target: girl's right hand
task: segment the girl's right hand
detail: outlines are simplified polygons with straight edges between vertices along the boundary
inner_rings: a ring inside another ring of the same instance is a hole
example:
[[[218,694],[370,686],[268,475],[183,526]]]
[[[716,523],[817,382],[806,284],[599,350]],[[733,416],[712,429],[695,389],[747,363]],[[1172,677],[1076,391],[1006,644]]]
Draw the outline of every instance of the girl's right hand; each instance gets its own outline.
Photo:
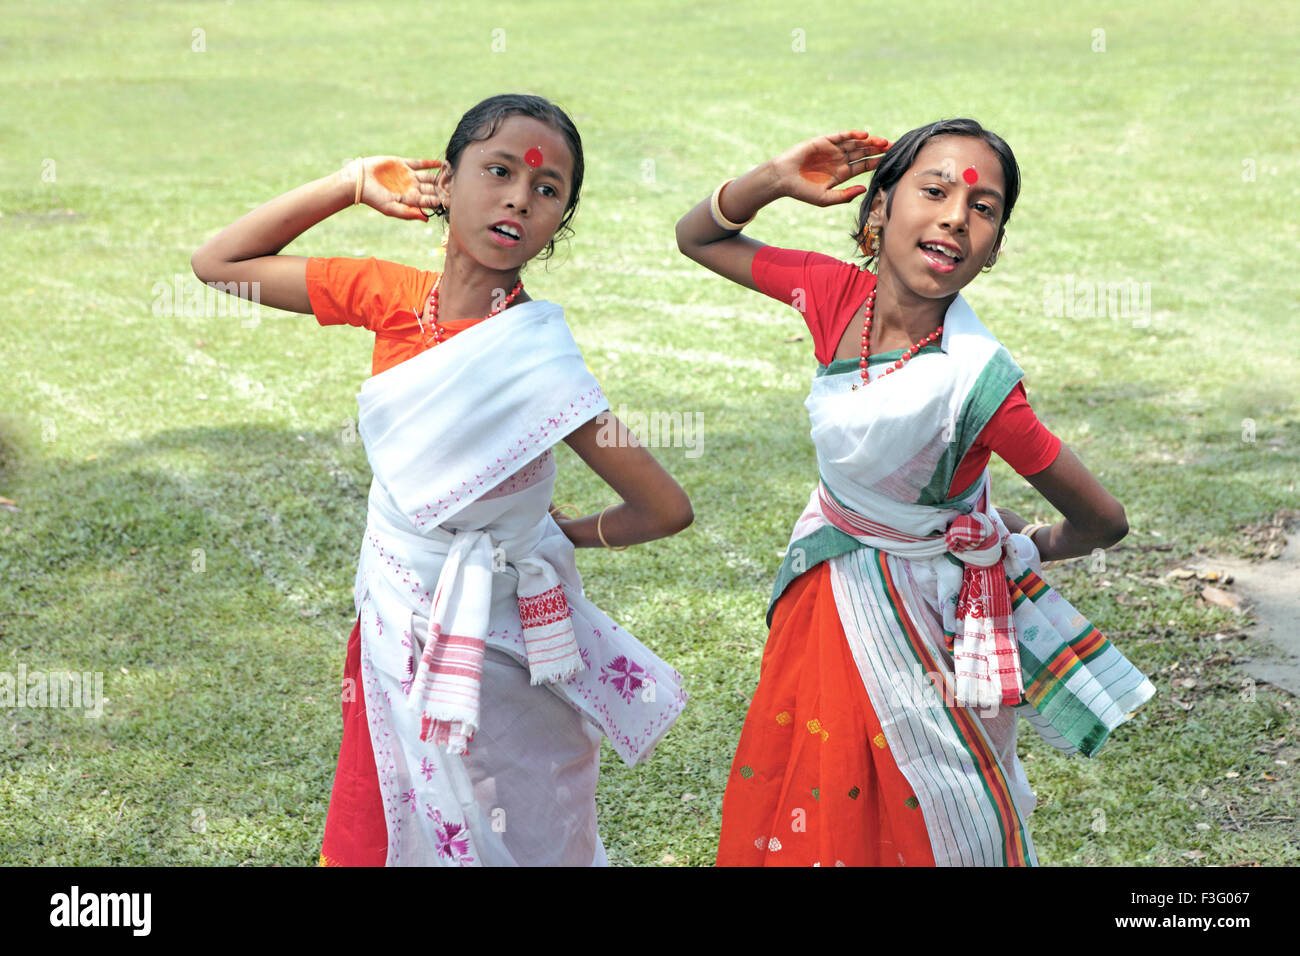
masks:
[[[883,157],[879,155],[889,148],[890,142],[862,131],[844,131],[810,139],[794,147],[772,160],[779,188],[784,195],[821,207],[848,202],[865,192],[867,187],[859,185],[842,189],[836,187],[847,180],[876,168]]]
[[[399,219],[428,221],[425,211],[434,209],[439,205],[435,185],[443,165],[441,161],[429,159],[410,159],[393,156],[364,157],[364,182],[360,201],[384,214]],[[346,168],[355,187],[356,160]]]

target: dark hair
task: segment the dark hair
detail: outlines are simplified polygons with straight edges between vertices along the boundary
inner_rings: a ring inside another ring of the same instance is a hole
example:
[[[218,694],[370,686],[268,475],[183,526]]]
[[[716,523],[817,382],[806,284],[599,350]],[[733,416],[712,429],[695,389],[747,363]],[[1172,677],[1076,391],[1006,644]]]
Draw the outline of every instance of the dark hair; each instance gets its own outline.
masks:
[[[573,158],[571,190],[564,215],[555,234],[537,258],[544,260],[553,255],[556,238],[567,239],[574,233],[569,226],[577,207],[584,171],[584,164],[581,138],[571,119],[563,110],[543,97],[526,94],[502,94],[483,100],[464,114],[448,141],[445,153],[446,162],[454,169],[464,149],[471,143],[491,138],[507,118],[514,115],[528,116],[551,127],[564,136]],[[446,216],[446,208],[439,207],[434,210],[436,215]]]
[[[868,219],[876,195],[883,190],[886,195],[886,216],[890,214],[894,189],[905,173],[914,163],[919,152],[930,139],[945,135],[966,136],[982,140],[994,151],[1001,165],[1006,189],[1005,201],[998,232],[999,244],[1020,190],[1020,171],[1012,150],[1000,136],[968,118],[955,118],[935,122],[909,131],[892,144],[875,170],[861,204],[855,238],[859,244],[860,253],[870,261],[876,257],[867,254],[864,247]]]

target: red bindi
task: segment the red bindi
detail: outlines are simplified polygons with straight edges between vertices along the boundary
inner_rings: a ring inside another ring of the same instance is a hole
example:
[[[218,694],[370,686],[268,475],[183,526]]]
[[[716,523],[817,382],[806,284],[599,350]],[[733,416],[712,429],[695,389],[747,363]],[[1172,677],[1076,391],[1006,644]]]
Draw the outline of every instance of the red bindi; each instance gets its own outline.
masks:
[[[539,167],[543,161],[543,154],[539,148],[534,147],[527,150],[524,156],[524,160],[528,166],[535,168]]]
[[[979,175],[976,169],[972,166],[965,169],[962,174],[964,180],[969,186],[974,184],[979,180]]]

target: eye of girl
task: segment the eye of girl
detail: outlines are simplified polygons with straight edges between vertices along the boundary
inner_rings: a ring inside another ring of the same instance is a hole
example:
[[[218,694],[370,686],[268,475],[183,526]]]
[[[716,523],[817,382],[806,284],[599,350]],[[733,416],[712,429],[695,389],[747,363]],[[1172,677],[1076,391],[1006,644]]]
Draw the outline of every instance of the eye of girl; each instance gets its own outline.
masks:
[[[558,191],[553,186],[543,183],[538,188],[546,198],[558,198]]]
[[[933,196],[937,195],[942,196],[943,192],[938,186],[929,186],[927,187],[923,187],[923,193]]]
[[[508,170],[503,166],[499,164],[493,164],[487,167],[487,170],[497,176],[503,176],[508,175]]]

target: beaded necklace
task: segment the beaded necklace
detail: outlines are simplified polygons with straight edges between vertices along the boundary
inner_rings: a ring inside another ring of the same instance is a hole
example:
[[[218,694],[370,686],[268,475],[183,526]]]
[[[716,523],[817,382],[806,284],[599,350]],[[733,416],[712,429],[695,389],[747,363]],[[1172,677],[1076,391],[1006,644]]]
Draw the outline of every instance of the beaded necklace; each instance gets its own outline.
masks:
[[[429,318],[432,326],[433,345],[439,344],[463,329],[449,329],[441,326],[438,320],[438,296],[442,276],[439,275],[430,294],[428,305]],[[523,283],[521,278],[501,304],[493,309],[483,318],[475,320],[472,324],[476,324],[499,313],[511,305],[523,289]],[[428,346],[428,330],[426,330],[420,313],[413,309],[425,339],[425,345]]]
[[[865,303],[864,322],[862,335],[859,368],[863,387],[869,384],[868,373],[869,341],[876,290],[873,286]],[[899,369],[923,348],[941,336],[943,331],[942,323],[938,328],[907,350],[902,357],[887,368],[883,374],[887,375]],[[861,386],[854,384],[851,389],[856,390]]]

